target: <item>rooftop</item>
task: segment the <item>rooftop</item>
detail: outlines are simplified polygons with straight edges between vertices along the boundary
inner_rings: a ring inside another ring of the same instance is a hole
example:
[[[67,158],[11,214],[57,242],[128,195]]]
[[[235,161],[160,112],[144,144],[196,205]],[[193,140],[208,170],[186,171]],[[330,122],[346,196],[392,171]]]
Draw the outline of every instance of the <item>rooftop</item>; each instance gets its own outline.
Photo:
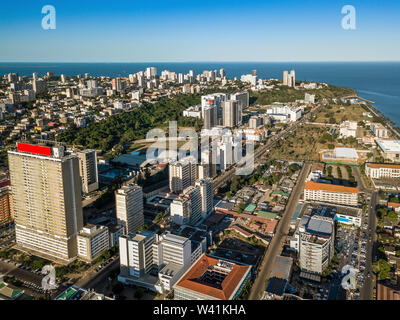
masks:
[[[316,191],[321,190],[333,192],[352,193],[358,193],[358,188],[356,187],[349,187],[345,186],[328,184],[315,182],[309,180],[306,184],[304,189],[310,190],[314,190]]]
[[[388,153],[396,153],[400,154],[400,140],[386,140],[379,139],[375,140],[378,145],[382,150],[383,152]]]
[[[238,286],[244,279],[250,270],[251,266],[241,265],[223,260],[207,256],[204,253],[197,261],[184,275],[176,285],[176,287],[180,287],[221,300],[228,300],[232,299]]]

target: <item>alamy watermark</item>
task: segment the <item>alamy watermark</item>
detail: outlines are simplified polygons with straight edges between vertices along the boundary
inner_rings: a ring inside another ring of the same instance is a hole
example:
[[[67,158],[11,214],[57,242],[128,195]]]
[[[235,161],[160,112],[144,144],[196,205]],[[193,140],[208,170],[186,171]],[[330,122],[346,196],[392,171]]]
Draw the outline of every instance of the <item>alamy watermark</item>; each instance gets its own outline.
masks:
[[[356,28],[356,10],[354,6],[350,5],[346,5],[342,7],[341,13],[345,15],[342,19],[341,21],[341,25],[344,30],[355,30]]]
[[[48,290],[52,290],[57,288],[56,279],[56,273],[55,268],[51,265],[45,265],[42,269],[41,273],[45,275],[45,277],[43,277],[42,282],[41,284],[43,289]]]
[[[355,284],[355,278],[356,274],[355,273],[356,271],[354,267],[350,265],[346,265],[342,268],[341,272],[344,276],[342,279],[341,284],[342,288],[346,290],[352,290],[356,289]]]
[[[221,164],[230,166],[236,164],[235,175],[248,175],[252,173],[254,169],[254,141],[248,139],[246,134],[240,129],[232,131],[227,129],[223,129],[217,134],[210,129],[208,133],[203,130],[201,136],[193,129],[185,129],[178,132],[177,121],[169,121],[168,138],[165,131],[159,128],[151,129],[146,136],[146,141],[153,142],[147,150],[146,158],[149,163],[170,163],[188,158],[193,164],[210,164],[214,165]],[[177,147],[178,141],[185,143],[179,147],[179,151]]]
[[[42,7],[42,14],[45,15],[42,19],[41,25],[44,30],[55,30],[56,28],[56,10],[54,6],[50,5],[46,5]]]

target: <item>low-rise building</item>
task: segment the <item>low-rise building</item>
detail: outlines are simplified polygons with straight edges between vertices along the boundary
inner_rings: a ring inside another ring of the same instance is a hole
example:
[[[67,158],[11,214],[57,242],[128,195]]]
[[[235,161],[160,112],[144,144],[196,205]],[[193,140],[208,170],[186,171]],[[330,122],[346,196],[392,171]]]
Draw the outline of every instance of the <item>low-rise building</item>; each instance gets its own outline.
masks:
[[[80,232],[77,237],[78,249],[78,257],[84,261],[91,262],[98,257],[101,253],[109,248],[110,241],[108,228],[104,226],[98,226],[91,224],[87,224],[89,225],[84,226]]]
[[[400,140],[388,140],[376,139],[375,141],[378,146],[381,150],[383,154],[384,158],[393,161],[400,161]]]
[[[330,184],[320,183],[311,181],[307,181],[304,190],[304,200],[319,201],[346,205],[357,206],[358,202],[358,187],[349,187]]]
[[[375,179],[388,178],[400,178],[400,166],[399,164],[377,163],[366,163],[365,168],[365,174],[370,177]]]
[[[174,286],[174,294],[175,300],[234,300],[239,297],[247,281],[251,276],[251,266],[234,263],[221,259],[214,258],[203,254],[185,273]]]

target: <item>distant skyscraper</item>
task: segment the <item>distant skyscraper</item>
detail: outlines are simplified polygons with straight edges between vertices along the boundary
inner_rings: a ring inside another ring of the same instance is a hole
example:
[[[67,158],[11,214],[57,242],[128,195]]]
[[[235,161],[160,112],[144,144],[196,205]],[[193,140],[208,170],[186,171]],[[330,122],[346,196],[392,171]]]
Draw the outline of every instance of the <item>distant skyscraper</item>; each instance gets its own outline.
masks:
[[[98,175],[97,162],[97,156],[95,150],[85,150],[83,151],[78,151],[77,154],[79,158],[79,163],[80,173],[82,181],[82,189],[83,193],[89,193],[94,191],[98,189],[99,185]]]
[[[61,74],[60,78],[62,83],[64,84],[66,81],[66,76],[63,74]]]
[[[223,79],[226,75],[226,73],[224,69],[222,67],[220,70],[220,78]]]
[[[13,205],[15,220],[16,244],[37,254],[44,254],[49,259],[60,259],[64,261],[69,261],[77,255],[77,235],[83,224],[81,193],[81,183],[79,173],[79,161],[77,155],[65,155],[63,146],[55,144],[51,145],[36,145],[21,143],[17,143],[17,150],[8,151],[11,185],[12,185]]]
[[[292,70],[289,75],[288,71],[284,71],[283,74],[283,85],[284,85],[295,88],[295,70]]]
[[[284,70],[286,71],[283,71],[283,85],[288,85],[288,71]]]
[[[157,74],[157,69],[154,67],[150,67],[146,69],[146,76],[149,80],[150,79],[154,78]]]
[[[38,80],[38,76],[37,72],[34,72],[32,76],[33,80]]]
[[[125,234],[130,233],[135,233],[144,225],[143,204],[143,195],[142,188],[135,184],[129,184],[131,185],[124,186],[116,191],[116,212],[118,223],[123,226],[125,230]]]
[[[257,70],[252,70],[251,73],[252,76],[257,76]]]

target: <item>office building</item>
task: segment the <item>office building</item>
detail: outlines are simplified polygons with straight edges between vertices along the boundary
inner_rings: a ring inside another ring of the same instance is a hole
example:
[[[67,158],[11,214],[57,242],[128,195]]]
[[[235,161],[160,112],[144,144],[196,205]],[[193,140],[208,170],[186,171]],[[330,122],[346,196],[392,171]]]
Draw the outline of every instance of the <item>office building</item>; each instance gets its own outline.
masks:
[[[132,183],[132,184],[124,186],[116,191],[115,195],[116,201],[116,213],[118,224],[124,227],[125,234],[130,233],[134,233],[138,231],[144,224],[143,203],[143,195],[142,188],[136,184]]]
[[[99,185],[96,150],[84,150],[82,151],[78,151],[77,154],[79,158],[79,166],[82,183],[82,189],[83,193],[89,193],[94,191],[98,189]]]
[[[49,260],[57,259],[68,261],[77,256],[77,234],[81,230],[83,223],[81,195],[81,184],[79,172],[79,161],[77,156],[65,154],[63,145],[41,141],[40,144],[17,143],[16,150],[8,151],[9,164],[15,222],[16,241],[17,245],[31,251],[36,254],[44,254]]]
[[[234,263],[226,260],[214,258],[203,254],[185,273],[174,286],[174,300],[236,300],[240,295],[247,281],[251,276],[251,266]]]
[[[319,201],[346,205],[357,206],[358,202],[358,187],[349,187],[345,186],[322,183],[311,181],[307,181],[304,190],[304,200]]]
[[[169,233],[160,235],[146,231],[144,231],[139,234],[130,234],[120,237],[119,241],[120,257],[120,274],[117,281],[127,284],[132,284],[150,289],[161,293],[172,290],[173,286],[176,282],[192,263],[194,257],[198,257],[201,252],[201,246],[193,246],[191,240],[185,237]]]
[[[88,224],[82,228],[77,237],[78,249],[78,257],[83,260],[90,263],[100,256],[102,252],[109,249],[110,242],[108,228],[104,226],[97,226],[92,224]]]

